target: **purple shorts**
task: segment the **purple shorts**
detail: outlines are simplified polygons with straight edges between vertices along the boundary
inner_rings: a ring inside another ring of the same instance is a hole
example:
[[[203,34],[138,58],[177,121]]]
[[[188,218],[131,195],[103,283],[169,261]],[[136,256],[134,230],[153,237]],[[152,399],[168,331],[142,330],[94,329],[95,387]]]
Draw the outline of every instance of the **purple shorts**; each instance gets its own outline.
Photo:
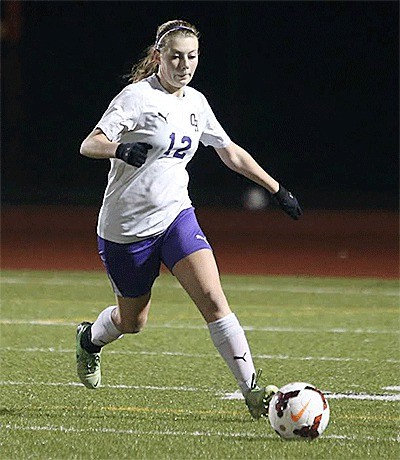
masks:
[[[125,244],[117,243],[106,240],[98,236],[98,251],[107,272],[115,294],[122,297],[137,297],[145,294],[150,291],[155,280],[159,275],[162,262],[171,272],[175,264],[185,257],[201,249],[212,249],[199,225],[193,207],[182,211],[171,224],[162,234],[137,242]]]

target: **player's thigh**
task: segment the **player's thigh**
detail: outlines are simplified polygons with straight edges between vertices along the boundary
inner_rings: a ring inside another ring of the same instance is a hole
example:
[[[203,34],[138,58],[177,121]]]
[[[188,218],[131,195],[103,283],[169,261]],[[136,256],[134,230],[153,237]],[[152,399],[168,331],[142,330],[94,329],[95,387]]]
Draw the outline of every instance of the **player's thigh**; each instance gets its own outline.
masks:
[[[163,236],[162,242],[161,255],[162,261],[171,272],[173,272],[173,268],[177,262],[183,259],[193,253],[201,249],[212,249],[198,222],[193,208],[189,208],[182,211],[172,223]]]
[[[230,313],[231,311],[221,285],[218,268],[213,253],[210,249],[201,249],[194,252],[177,262],[173,267],[172,272],[197,306],[207,323],[214,321],[223,317]]]
[[[106,270],[115,295],[121,298],[135,298],[147,295],[150,292],[156,278],[159,276],[161,263],[161,239],[156,237],[137,242],[126,244],[115,243],[98,237],[98,248],[99,254]]]
[[[161,241],[158,237],[134,243],[120,244],[98,238],[99,253],[107,272],[111,285],[116,296],[118,307],[113,315],[113,319],[118,329],[125,333],[138,332],[146,325],[150,304],[151,290],[155,280],[159,274],[161,261],[160,262]]]

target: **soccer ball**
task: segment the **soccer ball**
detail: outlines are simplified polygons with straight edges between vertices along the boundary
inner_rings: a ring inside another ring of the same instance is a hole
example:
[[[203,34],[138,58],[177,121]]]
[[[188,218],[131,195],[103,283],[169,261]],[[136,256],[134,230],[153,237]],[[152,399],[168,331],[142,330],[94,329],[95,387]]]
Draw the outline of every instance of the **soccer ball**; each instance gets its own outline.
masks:
[[[272,398],[269,405],[269,420],[272,427],[283,439],[288,440],[298,439],[299,440],[313,440],[320,436],[325,430],[328,424],[330,415],[330,411],[328,403],[323,393],[313,385],[303,382],[293,382],[282,387],[278,391]]]

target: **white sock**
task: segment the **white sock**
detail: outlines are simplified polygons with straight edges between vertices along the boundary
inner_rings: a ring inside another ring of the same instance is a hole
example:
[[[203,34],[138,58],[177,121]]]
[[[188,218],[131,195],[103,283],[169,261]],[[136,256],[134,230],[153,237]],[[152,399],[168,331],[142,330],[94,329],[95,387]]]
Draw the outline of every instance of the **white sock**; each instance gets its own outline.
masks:
[[[231,313],[224,317],[208,324],[208,326],[213,343],[227,364],[236,379],[241,390],[244,396],[250,390],[253,377],[255,370],[248,342],[243,329],[234,313]]]
[[[98,346],[103,346],[110,343],[114,341],[123,335],[116,327],[112,319],[111,315],[116,306],[110,306],[101,312],[96,320],[91,327],[91,339],[92,343]]]

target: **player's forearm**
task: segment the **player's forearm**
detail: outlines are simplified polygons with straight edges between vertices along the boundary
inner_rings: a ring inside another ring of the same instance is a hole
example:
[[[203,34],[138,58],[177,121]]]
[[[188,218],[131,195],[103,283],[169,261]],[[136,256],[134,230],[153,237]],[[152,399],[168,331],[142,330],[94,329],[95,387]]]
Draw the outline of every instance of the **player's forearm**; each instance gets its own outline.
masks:
[[[253,168],[243,171],[242,174],[243,175],[251,180],[256,183],[267,189],[267,190],[273,194],[279,190],[279,182],[278,182],[260,167],[258,171]]]
[[[80,153],[85,156],[90,158],[101,159],[115,158],[115,153],[118,143],[110,142],[104,134],[99,130],[97,130],[90,134],[82,143],[80,149]]]
[[[279,188],[279,183],[271,176],[249,155],[248,159],[243,157],[241,163],[237,171],[238,172],[249,179],[265,188],[272,193],[276,193]]]

